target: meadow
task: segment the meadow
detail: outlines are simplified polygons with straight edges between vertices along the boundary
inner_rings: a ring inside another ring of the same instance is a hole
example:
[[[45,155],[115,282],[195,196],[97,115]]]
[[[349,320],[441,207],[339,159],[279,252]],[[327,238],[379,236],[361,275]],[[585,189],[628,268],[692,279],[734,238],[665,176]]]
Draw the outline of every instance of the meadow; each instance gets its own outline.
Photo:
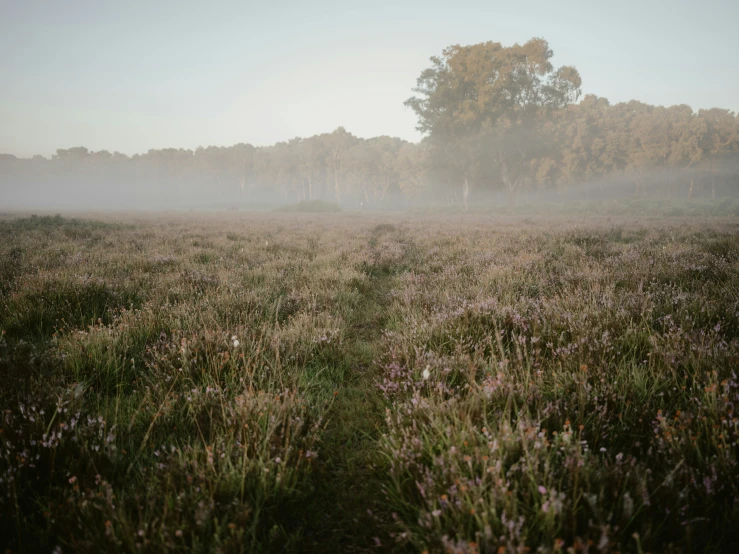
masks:
[[[0,226],[0,542],[3,552],[439,552],[462,553],[585,552],[732,552],[739,540],[739,220],[735,215],[645,213],[638,216],[582,210],[574,214],[440,214],[260,213],[3,217]]]

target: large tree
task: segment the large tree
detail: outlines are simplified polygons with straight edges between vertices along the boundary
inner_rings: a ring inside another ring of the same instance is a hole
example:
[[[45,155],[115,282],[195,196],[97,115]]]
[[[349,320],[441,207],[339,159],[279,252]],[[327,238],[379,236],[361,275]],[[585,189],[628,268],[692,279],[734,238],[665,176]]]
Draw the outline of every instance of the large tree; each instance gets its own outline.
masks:
[[[565,66],[555,70],[550,61],[553,54],[546,40],[535,38],[522,45],[504,46],[494,41],[467,46],[454,45],[445,49],[440,57],[431,57],[432,66],[422,72],[414,90],[418,94],[405,101],[418,115],[418,129],[427,135],[439,158],[443,158],[449,169],[451,178],[461,184],[465,201],[470,187],[482,188],[487,185],[503,186],[511,195],[525,180],[537,124],[552,110],[558,110],[577,100],[580,94],[581,78],[575,67]]]

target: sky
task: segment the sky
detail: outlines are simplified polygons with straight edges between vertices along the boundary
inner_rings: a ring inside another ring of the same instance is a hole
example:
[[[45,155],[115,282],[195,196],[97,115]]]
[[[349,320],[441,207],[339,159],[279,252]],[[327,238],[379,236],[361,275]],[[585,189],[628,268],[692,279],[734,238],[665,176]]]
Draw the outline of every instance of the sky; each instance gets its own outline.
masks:
[[[403,106],[430,57],[452,44],[471,44],[491,40],[510,46],[538,36],[549,40],[555,66],[575,65],[583,78],[583,93],[607,97],[612,103],[634,99],[657,105],[689,104],[693,109],[719,107],[739,111],[739,0],[631,0],[385,1],[360,2],[325,0],[280,1],[96,0],[0,0],[0,152],[24,157],[53,154],[56,149],[76,146],[134,154],[154,148],[193,148],[250,143],[258,146],[331,131],[340,126],[360,137],[388,135],[419,141],[414,112]]]

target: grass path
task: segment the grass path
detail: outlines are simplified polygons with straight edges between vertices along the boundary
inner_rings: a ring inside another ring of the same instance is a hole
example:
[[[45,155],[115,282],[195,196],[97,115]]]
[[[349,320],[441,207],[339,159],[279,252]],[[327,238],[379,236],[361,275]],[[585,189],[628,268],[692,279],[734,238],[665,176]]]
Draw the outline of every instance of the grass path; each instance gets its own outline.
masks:
[[[306,539],[300,549],[315,552],[340,551],[360,552],[375,550],[376,517],[385,518],[380,477],[384,469],[378,465],[375,448],[384,419],[384,400],[376,384],[379,369],[377,361],[381,354],[381,336],[388,322],[389,295],[399,268],[375,263],[366,269],[367,278],[361,285],[361,300],[347,326],[342,358],[339,363],[342,377],[322,440],[320,464],[315,476],[317,484],[313,502],[307,508]],[[377,254],[376,245],[378,237],[385,233],[392,233],[394,239],[402,241],[402,237],[394,227],[377,226],[370,235],[369,245]]]

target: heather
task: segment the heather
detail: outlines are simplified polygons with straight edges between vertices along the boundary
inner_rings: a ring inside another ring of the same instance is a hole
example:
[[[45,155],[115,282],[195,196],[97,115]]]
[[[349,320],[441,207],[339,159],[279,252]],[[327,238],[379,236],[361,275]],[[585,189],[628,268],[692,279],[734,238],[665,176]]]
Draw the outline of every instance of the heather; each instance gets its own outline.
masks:
[[[6,217],[0,224],[0,545],[13,552],[281,552],[318,551],[481,552],[730,552],[738,537],[739,380],[739,226],[730,204],[630,208],[596,204],[558,210],[399,214],[321,213],[333,207],[306,203],[290,213],[83,217]]]

